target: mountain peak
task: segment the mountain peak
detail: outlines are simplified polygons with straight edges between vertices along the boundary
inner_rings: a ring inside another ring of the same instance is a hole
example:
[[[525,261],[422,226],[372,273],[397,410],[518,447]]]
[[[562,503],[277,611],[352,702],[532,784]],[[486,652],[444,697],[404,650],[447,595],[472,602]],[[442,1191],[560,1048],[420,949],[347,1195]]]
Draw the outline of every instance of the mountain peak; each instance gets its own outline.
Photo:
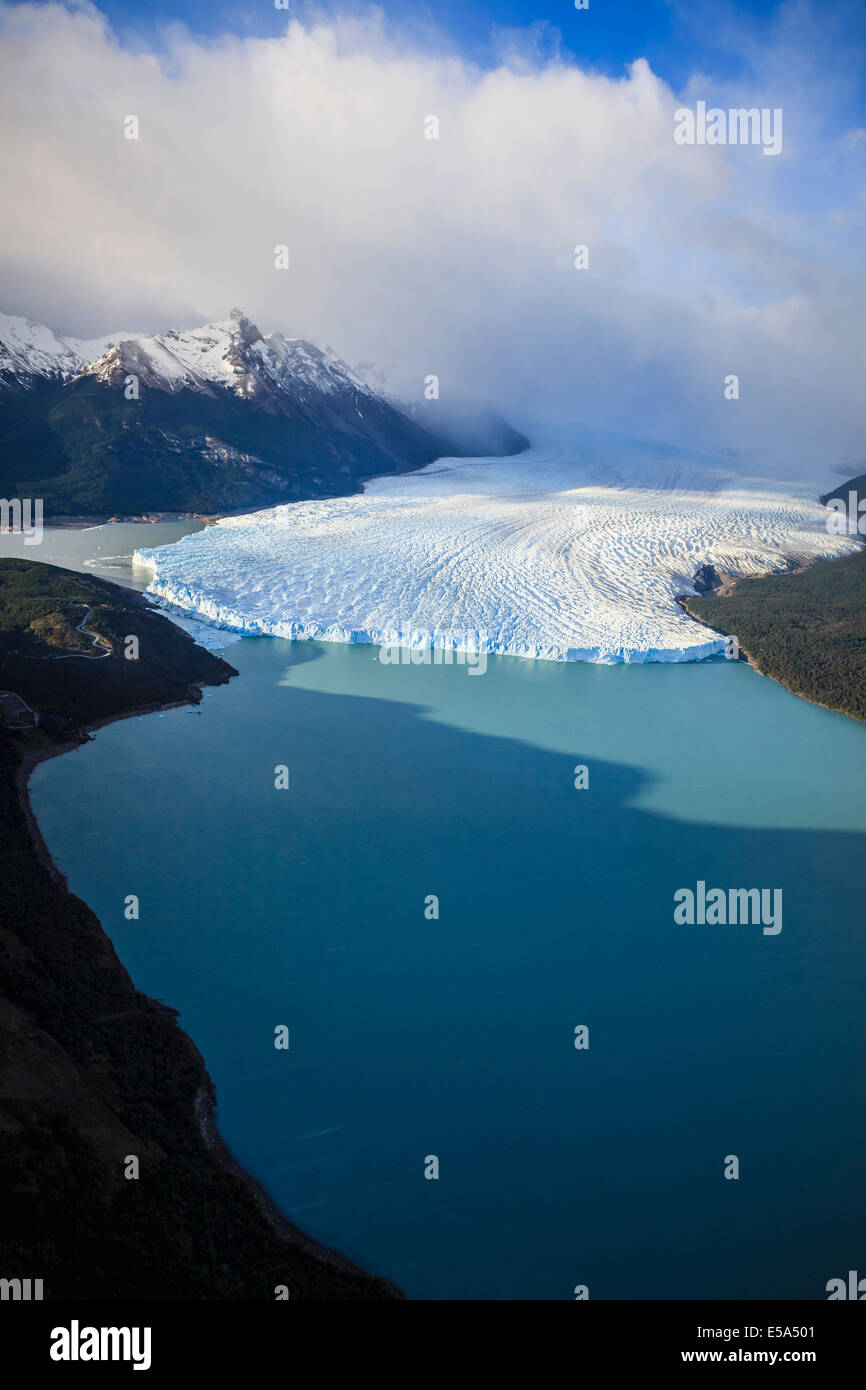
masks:
[[[0,388],[29,390],[40,379],[67,382],[83,374],[115,386],[132,373],[142,385],[172,394],[185,390],[212,396],[215,387],[263,405],[271,412],[293,411],[308,400],[310,392],[331,396],[342,393],[369,395],[371,390],[330,348],[322,349],[302,338],[287,338],[277,331],[265,337],[256,323],[236,305],[224,318],[189,329],[172,329],[159,334],[125,333],[90,341],[61,337],[44,326],[19,317],[0,315]]]
[[[233,307],[225,318],[205,326],[225,331],[232,335],[239,335],[249,342],[258,341],[262,336],[260,329],[241,309]]]
[[[0,313],[0,387],[30,389],[38,378],[67,380],[81,372],[86,366],[128,335],[117,334],[94,340],[82,340],[57,334],[46,326],[23,317]]]
[[[136,514],[153,511],[223,511],[274,505],[311,497],[347,494],[372,475],[402,471],[463,450],[434,429],[408,418],[402,409],[362,381],[332,349],[275,332],[266,336],[239,308],[233,308],[225,319],[193,328],[154,334],[121,334],[94,342],[62,337],[26,319],[0,316],[0,496],[27,496],[31,478],[38,477],[48,514]],[[130,378],[141,390],[128,396]]]

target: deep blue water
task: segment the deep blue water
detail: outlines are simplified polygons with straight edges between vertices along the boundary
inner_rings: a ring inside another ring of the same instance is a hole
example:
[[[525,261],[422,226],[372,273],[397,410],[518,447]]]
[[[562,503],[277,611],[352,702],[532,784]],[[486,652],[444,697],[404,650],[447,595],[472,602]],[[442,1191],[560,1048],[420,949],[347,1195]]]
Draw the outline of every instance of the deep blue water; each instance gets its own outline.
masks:
[[[87,748],[38,767],[31,786],[40,825],[72,888],[96,910],[138,986],[178,1008],[218,1087],[217,1123],[231,1148],[296,1223],[418,1297],[569,1299],[585,1283],[592,1298],[824,1298],[827,1279],[865,1265],[866,1233],[862,1187],[866,1029],[862,879],[866,841],[866,727],[802,702],[740,664],[606,667],[493,659],[482,677],[458,668],[382,667],[371,648],[288,642],[247,638],[225,652],[241,676],[206,696],[199,713],[178,710],[107,726]],[[766,937],[759,926],[676,926],[673,891],[703,879],[709,886],[782,888],[783,932]],[[124,920],[123,900],[139,894],[141,921]],[[425,895],[440,896],[440,920],[424,920]],[[573,767],[588,765],[590,789],[574,790]],[[290,767],[290,790],[274,789],[275,765]],[[278,1024],[290,1027],[290,1051],[273,1048]],[[589,1050],[573,1048],[576,1025],[589,1026]],[[424,1179],[426,1156],[439,1156],[440,1179]],[[740,1158],[740,1179],[722,1177],[729,1154]]]

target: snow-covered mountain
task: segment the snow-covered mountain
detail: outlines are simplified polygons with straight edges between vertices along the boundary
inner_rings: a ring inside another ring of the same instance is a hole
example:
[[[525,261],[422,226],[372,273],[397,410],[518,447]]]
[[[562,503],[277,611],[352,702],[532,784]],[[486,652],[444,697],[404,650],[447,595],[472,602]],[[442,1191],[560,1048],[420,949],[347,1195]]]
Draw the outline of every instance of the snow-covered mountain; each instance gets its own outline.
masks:
[[[0,496],[42,496],[48,513],[137,513],[153,511],[223,511],[356,491],[360,481],[375,474],[408,471],[441,456],[472,452],[433,421],[412,418],[405,408],[368,384],[331,350],[275,332],[267,336],[237,308],[225,318],[193,329],[151,335],[121,333],[93,341],[61,336],[24,318],[0,315]],[[523,449],[527,440],[501,423],[501,453]]]
[[[208,394],[227,389],[241,398],[278,406],[283,399],[298,404],[311,392],[333,394],[344,391],[373,396],[374,392],[330,349],[322,350],[302,339],[286,339],[280,332],[266,336],[237,308],[227,318],[196,329],[120,340],[85,369],[94,378],[114,384],[131,372],[137,376],[141,384],[173,392],[188,389]]]
[[[263,401],[284,395],[294,401],[302,400],[306,389],[331,394],[346,390],[373,396],[377,394],[330,349],[322,350],[303,339],[288,339],[278,332],[266,336],[237,308],[224,319],[195,328],[156,335],[117,333],[93,341],[59,336],[49,328],[20,317],[0,314],[0,376],[7,388],[30,387],[38,379],[68,381],[84,373],[110,385],[122,384],[120,379],[134,373],[141,385],[174,393],[186,389],[213,395],[216,389],[228,389],[239,397]]]
[[[68,381],[101,356],[118,341],[130,335],[118,334],[94,340],[61,337],[44,325],[35,323],[25,318],[0,313],[0,389],[30,388],[38,379]]]

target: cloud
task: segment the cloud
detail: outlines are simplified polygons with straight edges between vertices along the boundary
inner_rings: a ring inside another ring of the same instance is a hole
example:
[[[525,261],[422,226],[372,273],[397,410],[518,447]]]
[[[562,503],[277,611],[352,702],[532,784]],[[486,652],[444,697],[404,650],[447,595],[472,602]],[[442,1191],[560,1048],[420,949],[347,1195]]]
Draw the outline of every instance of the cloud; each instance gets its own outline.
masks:
[[[843,457],[862,454],[866,303],[862,263],[866,147],[831,121],[832,73],[796,63],[790,92],[775,49],[743,89],[697,76],[677,95],[640,59],[620,79],[585,71],[535,34],[500,44],[498,66],[482,70],[441,47],[394,33],[380,14],[289,23],[281,37],[208,40],[171,30],[158,52],[123,47],[95,8],[0,5],[0,79],[6,97],[0,122],[0,304],[74,335],[192,325],[240,305],[263,327],[328,343],[351,361],[377,362],[397,392],[418,395],[428,373],[439,375],[441,394],[490,401],[516,420],[574,421],[778,460],[780,467],[821,477]],[[702,97],[720,104],[784,107],[786,147],[776,160],[751,147],[679,147],[673,140],[673,111]],[[805,20],[783,26],[781,45],[802,44]],[[725,401],[722,382],[730,372],[740,377],[740,400]],[[274,269],[274,246],[289,246],[290,269]],[[573,268],[577,244],[589,247],[589,271]],[[140,139],[124,139],[126,116],[138,116]],[[439,140],[424,138],[429,115],[439,117]]]

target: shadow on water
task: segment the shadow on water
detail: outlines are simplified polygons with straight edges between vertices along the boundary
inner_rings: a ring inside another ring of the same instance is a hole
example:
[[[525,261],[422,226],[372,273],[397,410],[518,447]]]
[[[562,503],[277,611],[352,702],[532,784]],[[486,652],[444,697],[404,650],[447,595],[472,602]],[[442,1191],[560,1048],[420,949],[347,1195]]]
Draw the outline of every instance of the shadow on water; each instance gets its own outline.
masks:
[[[860,1168],[866,1131],[862,1105],[866,1051],[861,875],[866,837],[854,832],[762,830],[679,821],[636,806],[647,774],[585,748],[567,757],[520,740],[484,735],[431,720],[423,706],[283,685],[286,653],[242,643],[240,679],[208,701],[204,720],[172,715],[108,727],[81,753],[42,766],[33,782],[36,811],[72,888],[96,908],[138,986],[177,1005],[218,1086],[218,1120],[229,1145],[297,1222],[419,1297],[567,1298],[584,1282],[593,1298],[823,1298],[827,1279],[862,1265],[865,1235]],[[673,893],[702,879],[710,886],[783,889],[783,932],[765,937],[760,926],[678,926],[673,919]],[[142,923],[126,924],[116,906],[130,890],[142,895]],[[315,644],[295,643],[292,667],[324,657]],[[273,768],[291,767],[290,792],[274,791]],[[274,1051],[276,1025],[291,1027],[291,1051]],[[590,789],[574,789],[573,765],[589,765]],[[723,1178],[726,1156],[739,1157],[740,1179]],[[439,1181],[423,1178],[428,1155],[439,1157]],[[574,1049],[576,1026],[589,1027],[589,1050]],[[425,900],[438,895],[439,919],[425,918]]]

